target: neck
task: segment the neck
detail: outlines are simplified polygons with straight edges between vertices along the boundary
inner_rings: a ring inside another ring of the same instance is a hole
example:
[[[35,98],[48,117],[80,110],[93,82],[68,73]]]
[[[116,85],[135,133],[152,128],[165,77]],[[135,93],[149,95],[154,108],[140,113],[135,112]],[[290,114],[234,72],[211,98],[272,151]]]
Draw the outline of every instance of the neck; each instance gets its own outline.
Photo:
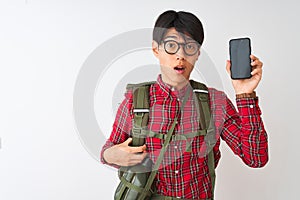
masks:
[[[162,74],[161,77],[163,82],[168,85],[172,87],[177,90],[181,90],[183,88],[188,84],[189,84],[189,79],[187,79],[183,78],[182,80],[178,81],[173,81],[167,78]]]

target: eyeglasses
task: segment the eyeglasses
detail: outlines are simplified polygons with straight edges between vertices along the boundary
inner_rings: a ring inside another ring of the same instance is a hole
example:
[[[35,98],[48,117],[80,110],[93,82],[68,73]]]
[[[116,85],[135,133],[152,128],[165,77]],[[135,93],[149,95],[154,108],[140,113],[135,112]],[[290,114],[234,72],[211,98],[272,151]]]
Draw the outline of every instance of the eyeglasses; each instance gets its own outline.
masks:
[[[180,43],[176,42],[178,41],[170,40],[166,40],[168,41],[163,41],[165,51],[169,54],[173,54],[177,53],[180,48],[180,46],[183,46],[183,49],[186,55],[191,56],[195,55],[198,51],[200,49],[200,45],[196,42]]]

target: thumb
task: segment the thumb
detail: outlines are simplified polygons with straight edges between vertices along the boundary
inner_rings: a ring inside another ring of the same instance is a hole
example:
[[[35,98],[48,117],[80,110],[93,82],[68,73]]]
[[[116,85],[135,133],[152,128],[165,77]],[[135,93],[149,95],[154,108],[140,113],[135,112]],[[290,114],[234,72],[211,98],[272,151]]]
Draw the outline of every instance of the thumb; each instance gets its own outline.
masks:
[[[129,146],[129,145],[132,141],[132,138],[128,138],[125,142],[123,142],[124,145]]]
[[[227,60],[226,63],[226,70],[229,75],[231,74],[230,70],[231,66],[231,64],[230,60]]]

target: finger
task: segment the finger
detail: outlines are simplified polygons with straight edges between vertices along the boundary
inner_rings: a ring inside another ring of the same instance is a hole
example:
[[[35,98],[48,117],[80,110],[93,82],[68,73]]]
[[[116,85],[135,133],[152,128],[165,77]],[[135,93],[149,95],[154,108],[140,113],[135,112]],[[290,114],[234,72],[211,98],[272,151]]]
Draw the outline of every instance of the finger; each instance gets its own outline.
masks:
[[[131,166],[136,165],[142,162],[143,161],[138,161],[134,160],[136,161],[129,161],[127,164],[127,166]]]
[[[263,66],[263,62],[257,57],[253,55],[250,55],[251,60],[252,60],[251,64],[252,66],[256,65],[262,67]]]
[[[226,70],[228,74],[230,74],[230,70],[231,64],[230,60],[227,60],[226,63]]]
[[[259,60],[258,57],[255,56],[251,54],[250,56],[251,60]]]
[[[132,160],[140,161],[144,160],[145,157],[147,157],[148,153],[140,153],[138,154],[133,154],[132,156]]]
[[[253,60],[251,63],[251,66],[256,67],[257,67],[261,68],[263,64],[261,61],[257,60]]]
[[[251,66],[255,67],[255,66],[259,65],[258,64],[257,60],[253,60],[251,63]]]
[[[133,154],[128,162],[129,165],[134,165],[140,163],[147,157],[147,153],[144,153],[140,154]]]
[[[262,69],[260,68],[256,68],[252,70],[251,75],[262,74]]]
[[[135,155],[133,157],[137,160],[143,160],[147,157],[148,153],[141,153],[137,154],[133,154]]]
[[[137,153],[144,152],[146,149],[146,145],[142,145],[144,146],[130,147],[128,148],[130,148],[130,152],[133,153]]]
[[[147,150],[146,144],[143,144],[145,145],[141,146],[144,152],[145,151]]]

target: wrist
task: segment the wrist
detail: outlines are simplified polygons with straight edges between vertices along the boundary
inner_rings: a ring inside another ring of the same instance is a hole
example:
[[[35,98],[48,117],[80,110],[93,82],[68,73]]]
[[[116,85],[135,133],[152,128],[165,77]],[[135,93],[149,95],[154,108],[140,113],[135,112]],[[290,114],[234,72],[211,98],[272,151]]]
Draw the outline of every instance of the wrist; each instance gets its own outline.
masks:
[[[257,96],[256,97],[256,92],[254,91],[250,93],[240,93],[236,94],[236,99],[247,98],[256,98]]]

